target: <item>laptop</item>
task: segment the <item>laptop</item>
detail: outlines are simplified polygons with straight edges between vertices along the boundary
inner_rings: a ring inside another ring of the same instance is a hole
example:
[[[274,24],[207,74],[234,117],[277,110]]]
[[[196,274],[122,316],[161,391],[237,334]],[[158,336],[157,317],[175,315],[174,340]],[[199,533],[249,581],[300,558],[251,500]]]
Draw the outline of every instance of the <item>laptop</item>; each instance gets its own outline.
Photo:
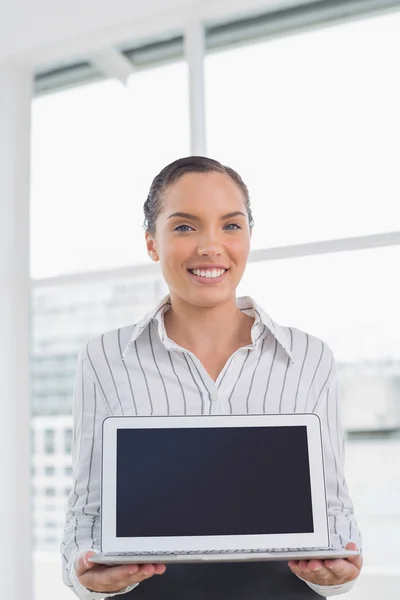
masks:
[[[316,414],[117,417],[106,418],[103,425],[102,462],[101,552],[91,558],[92,562],[110,565],[129,563],[162,563],[301,560],[348,557],[360,553],[330,546],[320,420]]]

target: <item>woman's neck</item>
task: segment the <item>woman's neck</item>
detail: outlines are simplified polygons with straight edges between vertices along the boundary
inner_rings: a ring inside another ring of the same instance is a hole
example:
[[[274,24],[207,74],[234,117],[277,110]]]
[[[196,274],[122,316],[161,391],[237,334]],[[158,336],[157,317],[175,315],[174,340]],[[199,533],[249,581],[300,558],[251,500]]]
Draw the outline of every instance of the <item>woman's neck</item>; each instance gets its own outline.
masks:
[[[199,307],[186,302],[181,299],[171,297],[172,307],[163,315],[167,336],[179,345],[188,349],[193,352],[222,353],[229,349],[251,344],[251,328],[254,320],[240,311],[237,307],[235,297],[212,307]]]

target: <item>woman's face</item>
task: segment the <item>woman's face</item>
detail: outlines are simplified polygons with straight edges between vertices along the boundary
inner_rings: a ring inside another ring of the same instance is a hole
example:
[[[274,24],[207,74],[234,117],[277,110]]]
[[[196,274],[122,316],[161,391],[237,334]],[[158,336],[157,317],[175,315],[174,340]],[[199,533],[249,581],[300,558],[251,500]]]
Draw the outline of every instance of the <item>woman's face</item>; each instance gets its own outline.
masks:
[[[210,307],[231,299],[243,274],[249,254],[251,231],[243,193],[237,184],[227,175],[216,172],[192,173],[183,176],[165,191],[162,210],[157,219],[155,236],[146,233],[146,241],[149,254],[153,259],[160,261],[162,271],[172,297],[177,296],[189,303],[197,306]]]

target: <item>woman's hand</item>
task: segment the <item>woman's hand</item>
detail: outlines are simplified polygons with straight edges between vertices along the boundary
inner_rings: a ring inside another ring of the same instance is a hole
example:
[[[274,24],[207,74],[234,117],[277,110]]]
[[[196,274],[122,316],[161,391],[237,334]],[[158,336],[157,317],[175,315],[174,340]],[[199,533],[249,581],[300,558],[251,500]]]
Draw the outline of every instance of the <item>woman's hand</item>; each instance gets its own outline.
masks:
[[[88,559],[96,553],[89,551],[77,557],[75,567],[75,572],[80,583],[86,588],[94,592],[105,593],[119,592],[127,587],[143,581],[155,575],[160,575],[164,573],[166,569],[165,565],[159,564],[154,565],[150,564],[136,565],[138,564],[130,564],[112,567],[102,565],[91,562]]]
[[[311,583],[321,585],[337,585],[349,582],[355,579],[359,576],[362,566],[363,561],[361,555],[349,557],[345,559],[338,559],[318,560],[314,559],[309,561],[289,561],[288,565],[294,573],[303,579]],[[346,545],[346,549],[353,550],[357,550],[357,545],[351,542]]]

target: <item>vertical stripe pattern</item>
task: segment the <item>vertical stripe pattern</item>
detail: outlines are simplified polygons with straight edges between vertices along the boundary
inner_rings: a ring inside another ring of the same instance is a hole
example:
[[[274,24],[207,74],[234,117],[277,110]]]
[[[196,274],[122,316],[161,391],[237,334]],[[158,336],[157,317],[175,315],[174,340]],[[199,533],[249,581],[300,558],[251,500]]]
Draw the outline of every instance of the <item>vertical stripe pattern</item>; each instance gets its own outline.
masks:
[[[327,344],[315,336],[295,328],[279,326],[250,298],[238,299],[238,308],[255,319],[252,331],[252,343],[230,356],[215,382],[198,359],[192,354],[168,339],[163,323],[163,314],[171,305],[166,299],[139,323],[105,333],[89,342],[79,357],[74,395],[73,470],[74,481],[69,500],[61,552],[63,559],[63,575],[66,585],[75,585],[70,573],[76,553],[91,549],[98,550],[100,542],[101,440],[103,419],[111,415],[165,415],[315,412],[321,419],[327,490],[329,523],[332,544],[345,545],[350,539],[361,546],[361,539],[344,477],[344,437],[341,429],[337,393],[337,373],[333,353]]]

